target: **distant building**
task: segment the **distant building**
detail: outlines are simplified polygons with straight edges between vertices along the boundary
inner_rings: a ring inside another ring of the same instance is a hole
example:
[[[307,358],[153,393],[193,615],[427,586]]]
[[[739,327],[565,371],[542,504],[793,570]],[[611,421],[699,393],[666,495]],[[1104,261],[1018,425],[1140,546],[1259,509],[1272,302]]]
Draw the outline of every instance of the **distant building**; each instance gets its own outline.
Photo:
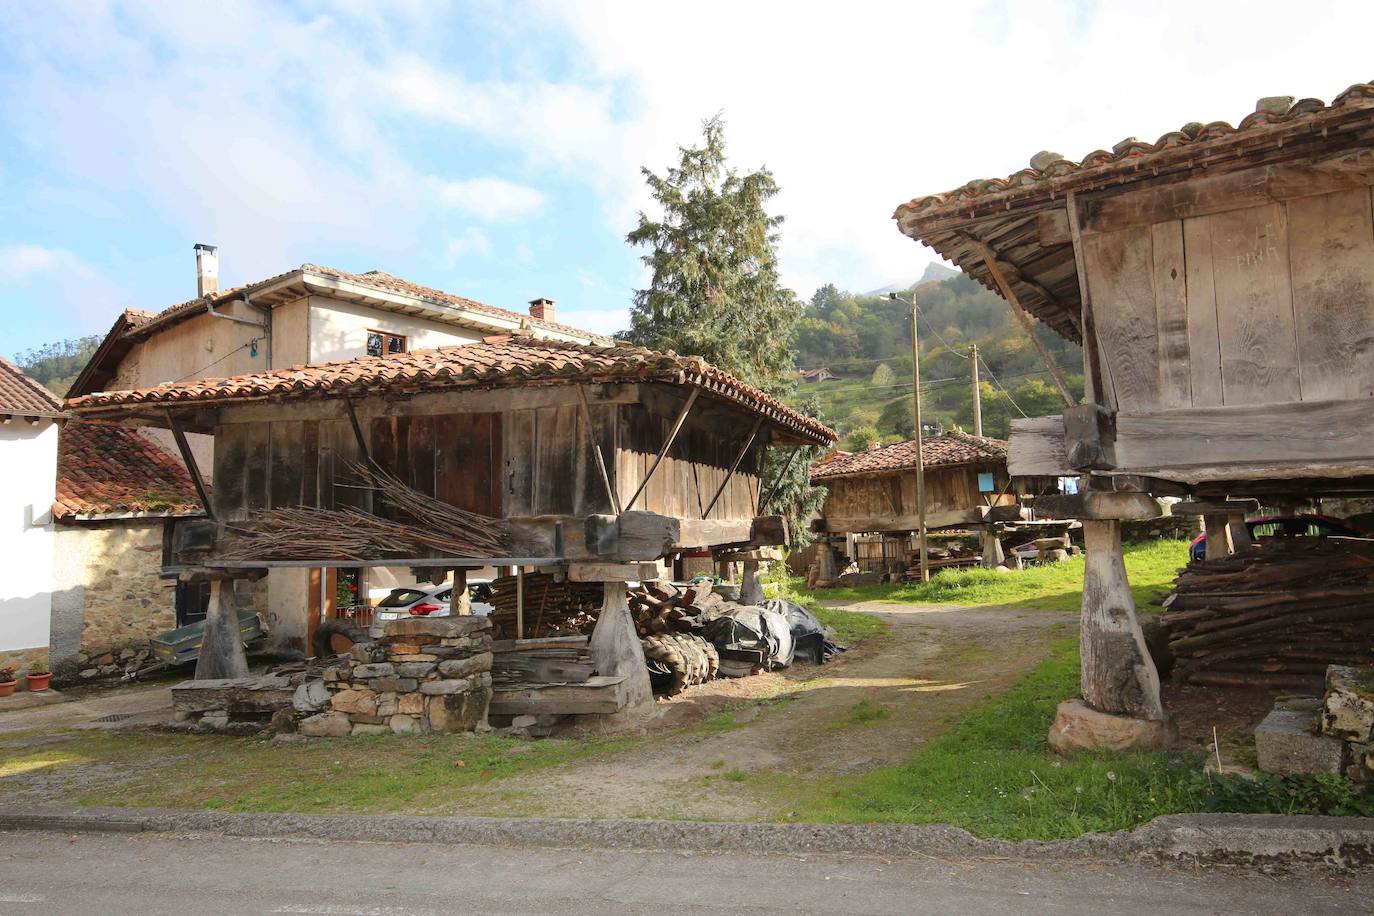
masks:
[[[817,368],[800,370],[800,374],[804,382],[818,382],[840,378],[839,376],[826,367]]]

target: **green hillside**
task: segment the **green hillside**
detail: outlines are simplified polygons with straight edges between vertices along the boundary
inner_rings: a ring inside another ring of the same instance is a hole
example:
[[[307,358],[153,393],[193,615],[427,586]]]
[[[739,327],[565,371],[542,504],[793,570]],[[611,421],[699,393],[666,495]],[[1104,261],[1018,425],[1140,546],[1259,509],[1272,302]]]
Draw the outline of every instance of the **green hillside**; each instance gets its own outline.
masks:
[[[972,391],[968,355],[970,343],[980,348],[984,434],[1005,438],[1012,417],[1058,414],[1064,405],[1034,346],[1004,301],[962,274],[941,281],[920,283],[914,290],[922,313],[920,362],[926,423],[972,429]],[[827,368],[839,378],[816,382],[802,381],[795,396],[798,402],[818,399],[825,419],[843,435],[842,448],[859,449],[874,441],[896,441],[913,435],[911,408],[910,290],[901,294],[908,303],[873,295],[855,295],[826,284],[813,295],[801,321],[797,345],[798,369]],[[1082,395],[1081,350],[1037,323],[1035,330],[1067,377],[1076,395]]]

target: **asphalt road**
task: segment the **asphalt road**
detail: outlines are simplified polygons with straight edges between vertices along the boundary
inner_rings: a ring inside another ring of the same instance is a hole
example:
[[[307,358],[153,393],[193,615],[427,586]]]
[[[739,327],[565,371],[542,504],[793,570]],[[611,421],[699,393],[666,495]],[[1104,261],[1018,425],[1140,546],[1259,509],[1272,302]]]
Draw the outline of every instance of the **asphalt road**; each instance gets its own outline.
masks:
[[[1282,877],[1102,864],[1022,864],[1003,862],[904,861],[581,850],[511,849],[143,835],[104,835],[15,832],[0,835],[0,914],[185,914],[315,914],[373,916],[427,916],[454,913],[616,914],[639,913],[1011,914],[1308,914],[1372,912],[1374,875],[1341,876],[1306,870]]]

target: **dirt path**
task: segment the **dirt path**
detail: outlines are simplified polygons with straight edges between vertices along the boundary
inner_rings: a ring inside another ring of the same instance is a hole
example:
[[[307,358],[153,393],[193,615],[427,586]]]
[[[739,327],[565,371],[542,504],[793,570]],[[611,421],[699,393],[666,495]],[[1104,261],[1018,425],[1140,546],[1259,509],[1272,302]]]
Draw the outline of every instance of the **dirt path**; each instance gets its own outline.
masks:
[[[799,665],[787,672],[713,683],[665,704],[656,730],[705,718],[705,725],[636,743],[624,753],[506,780],[445,810],[470,812],[593,817],[669,816],[716,819],[775,818],[786,814],[787,793],[775,791],[782,780],[758,778],[760,774],[789,774],[808,780],[864,771],[901,762],[948,725],[949,719],[985,696],[1009,688],[1044,657],[1050,640],[1068,632],[1075,615],[1016,609],[901,605],[873,602],[847,606],[883,617],[890,631],[821,668]]]
[[[82,694],[71,696],[63,702],[52,705],[0,712],[0,734],[31,730],[50,730],[96,724],[94,720],[108,716],[119,716],[119,721],[129,723],[156,719],[170,710],[172,700],[168,683],[120,687],[116,690],[99,690],[87,688]]]

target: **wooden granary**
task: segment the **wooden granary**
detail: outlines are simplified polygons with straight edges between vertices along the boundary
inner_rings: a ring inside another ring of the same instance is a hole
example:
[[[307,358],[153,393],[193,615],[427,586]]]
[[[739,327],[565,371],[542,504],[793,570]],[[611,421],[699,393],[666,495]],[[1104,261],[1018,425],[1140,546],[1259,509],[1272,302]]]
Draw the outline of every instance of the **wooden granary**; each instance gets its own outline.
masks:
[[[1040,152],[1025,171],[905,203],[894,214],[902,232],[929,245],[979,281],[1083,347],[1087,398],[1061,415],[1013,423],[1008,467],[1013,476],[1080,475],[1080,494],[1036,503],[1084,519],[1088,558],[1083,614],[1083,687],[1086,703],[1101,712],[1163,721],[1155,671],[1143,647],[1121,558],[1119,520],[1156,514],[1156,496],[1184,496],[1184,508],[1208,515],[1214,550],[1224,541],[1227,517],[1237,518],[1250,498],[1279,504],[1318,496],[1369,494],[1374,487],[1374,250],[1374,85],[1359,83],[1326,104],[1314,99],[1266,98],[1237,125],[1191,123],[1150,143],[1130,138],[1077,162]]]

